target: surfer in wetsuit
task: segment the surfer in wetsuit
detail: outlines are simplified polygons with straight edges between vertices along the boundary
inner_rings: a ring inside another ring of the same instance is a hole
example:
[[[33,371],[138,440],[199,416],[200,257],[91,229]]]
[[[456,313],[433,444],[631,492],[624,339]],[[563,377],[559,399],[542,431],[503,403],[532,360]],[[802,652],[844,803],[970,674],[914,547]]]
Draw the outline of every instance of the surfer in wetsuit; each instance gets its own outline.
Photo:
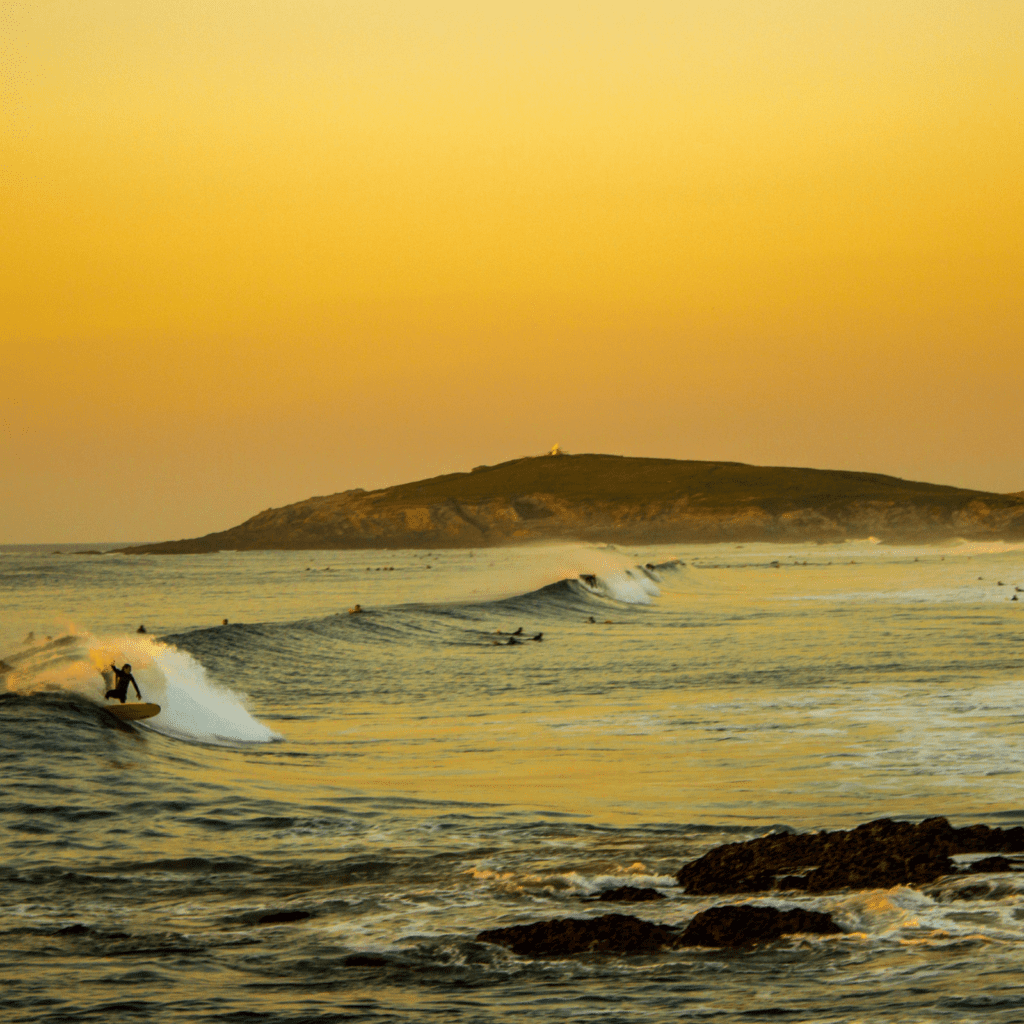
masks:
[[[141,694],[131,670],[131,665],[126,662],[120,670],[112,662],[111,667],[116,677],[117,682],[114,688],[107,691],[105,695],[105,700],[113,697],[118,698],[122,704],[126,702],[129,683],[134,686],[137,696],[141,700]]]

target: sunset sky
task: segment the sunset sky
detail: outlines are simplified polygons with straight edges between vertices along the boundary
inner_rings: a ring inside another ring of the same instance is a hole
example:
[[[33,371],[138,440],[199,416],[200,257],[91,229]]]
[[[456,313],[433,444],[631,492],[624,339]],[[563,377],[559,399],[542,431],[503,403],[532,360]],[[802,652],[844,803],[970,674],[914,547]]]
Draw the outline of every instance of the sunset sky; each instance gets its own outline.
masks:
[[[559,442],[566,450],[865,470],[996,491],[1024,490],[1024,6],[1017,0],[691,0],[459,2],[94,0],[5,4],[0,15],[0,220],[1,542],[162,540],[226,529],[262,509],[357,486],[370,488],[540,452]]]

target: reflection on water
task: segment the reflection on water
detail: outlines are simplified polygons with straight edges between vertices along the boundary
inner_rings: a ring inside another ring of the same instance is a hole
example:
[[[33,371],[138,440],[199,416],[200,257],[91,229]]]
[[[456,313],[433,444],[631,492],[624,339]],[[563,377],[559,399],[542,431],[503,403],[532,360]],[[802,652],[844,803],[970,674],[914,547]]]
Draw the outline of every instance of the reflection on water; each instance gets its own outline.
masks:
[[[868,543],[803,547],[731,546],[622,550],[559,546],[499,551],[257,553],[175,557],[0,555],[0,779],[0,932],[4,937],[0,1007],[9,1020],[144,1019],[418,1020],[435,1013],[453,1019],[691,1019],[788,1012],[797,1020],[1017,1020],[1024,1014],[1018,948],[1024,929],[1024,888],[1012,874],[966,889],[955,878],[928,889],[801,896],[799,905],[832,912],[848,935],[794,939],[744,954],[691,949],[654,956],[532,961],[473,940],[482,928],[609,909],[588,899],[622,882],[659,887],[668,899],[629,907],[636,916],[677,924],[720,899],[688,897],[673,881],[680,864],[709,848],[775,827],[846,827],[874,817],[947,815],[955,822],[1022,823],[1020,657],[1024,628],[1024,554],[1012,545],[895,549]],[[102,710],[103,666],[131,659],[145,696],[166,708],[150,726],[123,727]]]

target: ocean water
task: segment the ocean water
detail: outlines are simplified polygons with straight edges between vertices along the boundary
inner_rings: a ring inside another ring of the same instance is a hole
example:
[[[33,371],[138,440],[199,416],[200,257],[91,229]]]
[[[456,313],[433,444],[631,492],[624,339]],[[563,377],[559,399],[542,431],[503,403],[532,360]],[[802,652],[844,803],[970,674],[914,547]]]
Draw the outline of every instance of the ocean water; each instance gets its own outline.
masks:
[[[248,553],[166,557],[0,552],[0,1019],[7,1021],[560,1021],[1024,1021],[1024,875],[951,877],[931,886],[796,897],[690,897],[674,883],[679,866],[715,846],[782,828],[849,827],[880,816],[1024,825],[1024,551],[1019,544],[897,548],[866,542],[816,546],[728,545],[644,549],[565,545],[502,550]],[[699,909],[732,901],[830,911],[844,935],[790,938],[748,951],[688,949],[645,956],[522,957],[474,939],[483,928],[616,911],[681,926]],[[145,697],[164,709],[148,722],[123,726],[103,710],[104,669],[129,660]],[[594,901],[601,890],[628,883],[659,888],[666,900],[623,907]]]

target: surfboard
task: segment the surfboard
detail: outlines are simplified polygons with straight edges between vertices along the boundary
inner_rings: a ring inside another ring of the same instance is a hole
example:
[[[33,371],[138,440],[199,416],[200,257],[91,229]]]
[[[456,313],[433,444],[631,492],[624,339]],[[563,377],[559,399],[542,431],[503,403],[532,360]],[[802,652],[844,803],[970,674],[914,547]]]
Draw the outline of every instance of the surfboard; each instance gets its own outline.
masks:
[[[106,710],[122,721],[131,721],[155,717],[161,710],[161,706],[151,703],[137,702],[123,704],[105,705]]]

